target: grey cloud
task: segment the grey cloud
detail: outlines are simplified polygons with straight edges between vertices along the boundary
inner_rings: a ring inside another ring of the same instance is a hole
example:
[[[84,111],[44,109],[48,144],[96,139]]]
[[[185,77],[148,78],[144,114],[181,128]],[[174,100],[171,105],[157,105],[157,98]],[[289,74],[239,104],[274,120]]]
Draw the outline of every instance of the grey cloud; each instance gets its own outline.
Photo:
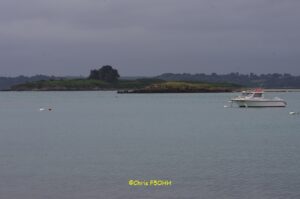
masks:
[[[268,72],[287,72],[299,74],[300,53],[299,40],[300,26],[298,22],[300,2],[295,0],[278,1],[274,0],[156,0],[149,1],[143,0],[105,0],[101,1],[91,0],[29,0],[25,1],[9,0],[1,0],[0,5],[0,75],[10,75],[42,73],[60,75],[86,75],[90,69],[105,64],[111,64],[117,67],[123,75],[153,75],[165,72],[214,72],[225,73],[234,71],[263,73]]]

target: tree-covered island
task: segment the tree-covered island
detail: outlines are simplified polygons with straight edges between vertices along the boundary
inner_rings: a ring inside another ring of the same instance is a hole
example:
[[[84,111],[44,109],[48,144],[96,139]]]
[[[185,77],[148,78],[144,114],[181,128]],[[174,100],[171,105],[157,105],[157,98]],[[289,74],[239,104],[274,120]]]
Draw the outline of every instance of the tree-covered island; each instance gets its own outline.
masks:
[[[153,78],[144,78],[132,80],[127,80],[121,79],[118,71],[109,65],[105,65],[98,69],[91,70],[88,78],[62,79],[53,79],[30,82],[25,83],[12,86],[10,90],[15,91],[83,91],[106,90],[118,90],[119,93],[185,93],[208,92],[231,92],[240,89],[239,85],[227,83],[211,83],[199,82],[177,81],[169,81]]]

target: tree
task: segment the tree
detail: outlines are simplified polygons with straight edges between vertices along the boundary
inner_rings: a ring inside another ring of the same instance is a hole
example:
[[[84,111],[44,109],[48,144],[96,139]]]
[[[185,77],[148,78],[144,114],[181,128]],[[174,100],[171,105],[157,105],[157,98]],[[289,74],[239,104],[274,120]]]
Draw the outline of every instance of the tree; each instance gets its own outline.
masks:
[[[93,79],[100,80],[108,82],[113,82],[117,81],[120,76],[117,70],[113,68],[113,67],[109,65],[104,65],[106,66],[102,66],[99,70],[91,70],[90,74],[89,79]]]
[[[91,70],[90,74],[89,79],[98,79],[99,78],[99,74],[98,70]]]

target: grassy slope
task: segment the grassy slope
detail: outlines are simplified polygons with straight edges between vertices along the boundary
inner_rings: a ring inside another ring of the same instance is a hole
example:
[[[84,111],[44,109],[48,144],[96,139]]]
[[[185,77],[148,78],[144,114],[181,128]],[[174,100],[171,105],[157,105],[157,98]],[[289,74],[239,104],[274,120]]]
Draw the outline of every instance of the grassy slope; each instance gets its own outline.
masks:
[[[171,81],[167,82],[165,82],[157,84],[152,84],[148,86],[141,90],[141,92],[149,93],[156,92],[206,92],[229,92],[237,89],[241,87],[240,86],[232,84],[222,83],[212,83],[192,82]]]
[[[172,81],[168,81],[170,82],[166,82],[158,84],[154,84],[149,88],[154,87],[170,89],[195,89],[212,88],[210,89],[219,88],[225,88],[238,87],[237,85],[224,83],[210,83],[192,82],[188,82]]]
[[[109,83],[98,80],[82,79],[66,79],[64,80],[50,80],[33,82],[22,84],[12,87],[12,90],[16,90],[20,91],[24,90],[43,90],[47,91],[56,90],[106,90],[129,89],[142,89],[148,91],[179,91],[177,92],[186,91],[191,91],[210,90],[235,89],[239,87],[236,85],[223,83],[211,83],[189,82],[180,82],[176,81],[166,82],[162,80],[154,79],[149,79],[127,80],[120,80],[114,83]]]
[[[129,80],[121,80],[117,82],[113,83],[109,83],[102,81],[98,80],[84,79],[65,79],[61,80],[49,80],[43,81],[45,80],[35,82],[31,82],[14,86],[10,89],[13,90],[48,90],[105,90],[128,89],[137,89],[142,88],[149,85],[153,83],[155,83],[164,82],[161,80],[151,79]]]
[[[94,80],[74,79],[69,80],[65,79],[66,80],[51,80],[32,82],[27,83],[18,85],[12,87],[12,90],[76,90],[82,90],[90,88],[98,88],[96,87],[103,88],[108,88],[109,86],[110,85],[106,83],[101,81]]]

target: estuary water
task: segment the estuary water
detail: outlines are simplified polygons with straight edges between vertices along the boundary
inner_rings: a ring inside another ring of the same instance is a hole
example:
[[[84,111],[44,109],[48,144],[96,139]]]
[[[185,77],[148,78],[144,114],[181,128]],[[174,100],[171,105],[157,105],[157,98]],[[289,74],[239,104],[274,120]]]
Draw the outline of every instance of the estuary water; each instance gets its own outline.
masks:
[[[125,94],[121,95],[114,92],[0,92],[0,199],[116,199],[151,198],[191,199],[195,198],[212,199],[218,198],[225,199],[289,199],[300,198],[300,115],[289,115],[289,111],[300,112],[300,93],[275,93],[267,95],[283,97],[288,103],[288,108],[223,108],[229,98],[235,95],[231,93],[223,94]],[[129,186],[128,180],[172,180],[172,186]],[[39,111],[42,106],[46,111]],[[46,109],[52,107],[52,112]]]

